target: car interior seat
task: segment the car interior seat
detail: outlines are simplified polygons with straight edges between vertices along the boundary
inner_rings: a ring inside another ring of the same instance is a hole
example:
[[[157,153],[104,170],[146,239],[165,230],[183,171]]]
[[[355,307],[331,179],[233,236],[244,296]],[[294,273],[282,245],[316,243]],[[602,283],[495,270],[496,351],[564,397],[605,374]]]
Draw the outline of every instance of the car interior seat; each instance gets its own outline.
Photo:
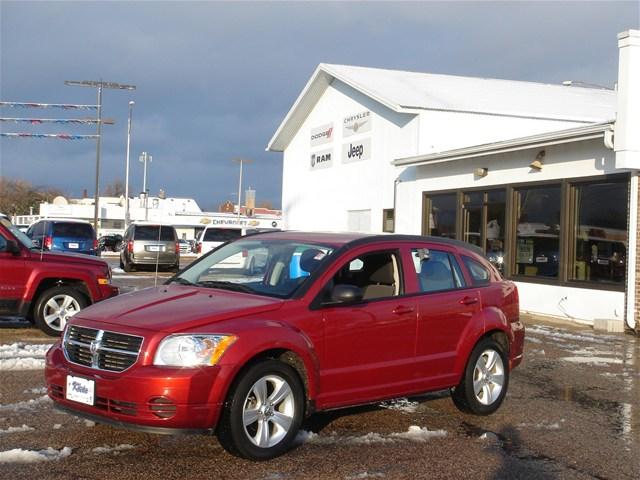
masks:
[[[387,257],[388,261],[374,269],[369,276],[369,284],[363,288],[363,300],[368,300],[368,299],[392,296],[396,294],[396,287],[394,269],[394,265],[390,257]]]

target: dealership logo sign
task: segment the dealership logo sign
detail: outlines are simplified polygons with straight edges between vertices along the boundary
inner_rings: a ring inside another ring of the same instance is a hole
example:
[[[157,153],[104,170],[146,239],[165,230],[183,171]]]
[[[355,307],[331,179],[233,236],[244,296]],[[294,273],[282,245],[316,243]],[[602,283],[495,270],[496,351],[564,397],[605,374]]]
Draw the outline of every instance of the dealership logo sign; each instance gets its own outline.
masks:
[[[352,135],[369,132],[371,130],[372,120],[371,112],[368,111],[363,112],[348,116],[343,119],[343,137],[348,137]]]
[[[311,154],[310,162],[310,166],[311,170],[315,170],[323,168],[327,168],[331,167],[333,163],[332,154],[332,150],[327,150],[316,152]]]
[[[310,143],[311,147],[324,144],[329,143],[333,140],[333,133],[334,129],[333,126],[333,122],[328,124],[324,125],[311,129],[310,138]]]
[[[348,163],[370,159],[371,153],[371,138],[367,138],[362,140],[346,143],[342,147],[342,163]]]

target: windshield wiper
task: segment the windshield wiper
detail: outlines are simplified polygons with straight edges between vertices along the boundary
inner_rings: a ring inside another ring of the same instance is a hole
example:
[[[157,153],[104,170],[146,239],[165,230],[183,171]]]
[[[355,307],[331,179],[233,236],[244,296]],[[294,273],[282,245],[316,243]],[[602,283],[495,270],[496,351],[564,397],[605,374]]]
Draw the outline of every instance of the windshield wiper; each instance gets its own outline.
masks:
[[[248,293],[254,293],[255,291],[251,288],[245,285],[227,281],[218,281],[208,280],[206,281],[200,281],[195,284],[196,285],[209,288],[217,288]]]
[[[194,283],[181,277],[177,277],[170,280],[169,283],[177,283],[183,285],[194,285]]]

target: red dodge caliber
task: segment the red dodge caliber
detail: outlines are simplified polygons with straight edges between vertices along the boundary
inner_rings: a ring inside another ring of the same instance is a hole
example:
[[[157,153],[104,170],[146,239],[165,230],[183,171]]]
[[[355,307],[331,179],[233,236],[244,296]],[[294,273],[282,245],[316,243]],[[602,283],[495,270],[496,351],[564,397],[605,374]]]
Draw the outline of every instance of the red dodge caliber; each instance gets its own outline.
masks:
[[[417,236],[275,232],[245,237],[217,248],[161,286],[107,300],[79,312],[69,322],[62,337],[47,354],[46,377],[49,395],[60,409],[99,422],[157,433],[214,432],[225,449],[234,454],[257,461],[280,455],[290,447],[305,416],[315,412],[450,388],[454,404],[463,411],[484,415],[496,411],[506,395],[510,372],[523,358],[524,327],[519,318],[517,286],[501,278],[499,273],[475,248],[457,241]]]

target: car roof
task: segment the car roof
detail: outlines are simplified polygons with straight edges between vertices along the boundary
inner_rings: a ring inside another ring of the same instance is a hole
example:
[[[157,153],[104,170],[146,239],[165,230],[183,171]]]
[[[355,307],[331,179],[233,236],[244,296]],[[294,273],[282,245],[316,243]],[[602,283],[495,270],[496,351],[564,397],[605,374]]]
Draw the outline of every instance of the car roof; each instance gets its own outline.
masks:
[[[46,221],[46,222],[57,223],[69,223],[86,224],[92,226],[92,224],[86,220],[76,219],[53,218],[52,218],[45,218],[39,220],[33,223],[43,222]]]
[[[370,243],[390,241],[403,242],[426,242],[453,246],[471,251],[484,257],[484,254],[480,248],[474,245],[457,240],[448,238],[428,236],[397,234],[373,234],[353,232],[313,232],[291,231],[277,231],[273,232],[261,232],[250,236],[268,236],[275,239],[315,243],[319,243],[336,246],[344,246],[348,245],[353,246]]]

